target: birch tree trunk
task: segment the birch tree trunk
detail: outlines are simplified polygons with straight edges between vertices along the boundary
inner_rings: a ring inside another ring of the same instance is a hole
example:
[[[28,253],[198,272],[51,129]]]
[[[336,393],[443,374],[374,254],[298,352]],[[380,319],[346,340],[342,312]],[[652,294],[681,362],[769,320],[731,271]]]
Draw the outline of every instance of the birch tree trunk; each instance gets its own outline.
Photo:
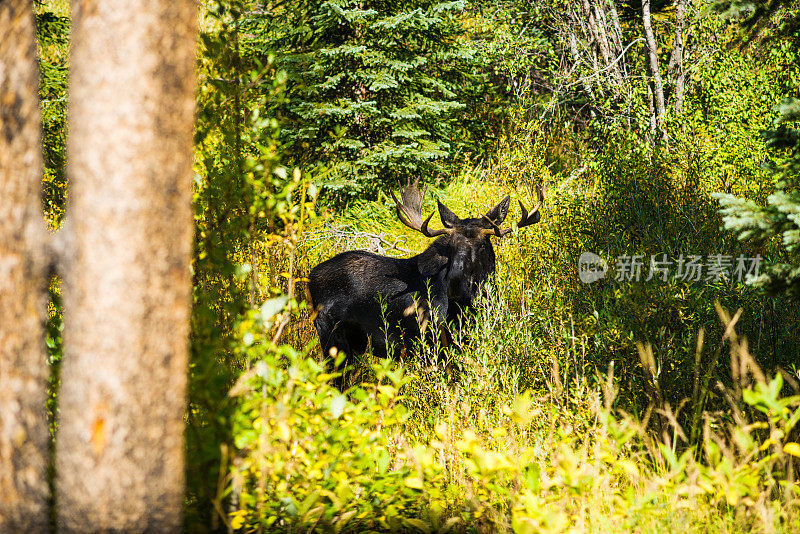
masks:
[[[648,58],[648,65],[650,73],[650,83],[653,105],[652,107],[654,115],[650,122],[655,125],[655,137],[654,142],[658,143],[666,138],[663,126],[665,111],[664,93],[657,52],[657,47],[652,27],[651,14],[651,0],[642,0],[642,20]]]
[[[47,510],[48,500],[47,467],[49,436],[45,409],[48,370],[44,342],[44,322],[46,318],[46,270],[45,243],[47,238],[41,206],[41,185],[43,165],[41,150],[41,125],[38,94],[39,78],[35,41],[34,18],[31,0],[8,0],[0,3],[0,145],[0,532],[47,532],[49,517]]]
[[[192,237],[191,174],[197,5],[190,0],[73,0],[72,67],[70,82],[68,149],[69,196],[64,283],[65,329],[60,398],[60,422],[56,445],[58,521],[61,532],[125,531],[175,532],[180,529],[184,488],[183,437],[191,288],[189,267]]]

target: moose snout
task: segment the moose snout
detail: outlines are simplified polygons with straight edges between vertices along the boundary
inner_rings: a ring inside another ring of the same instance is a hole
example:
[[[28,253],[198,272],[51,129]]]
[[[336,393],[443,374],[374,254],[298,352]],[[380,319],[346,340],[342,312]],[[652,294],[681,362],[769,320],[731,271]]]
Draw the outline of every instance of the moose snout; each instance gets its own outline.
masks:
[[[448,298],[453,299],[459,297],[459,291],[460,281],[457,279],[450,279],[447,292]]]
[[[472,290],[473,284],[470,277],[459,277],[457,278],[451,278],[449,282],[447,294],[449,299],[461,300],[468,299],[472,296]]]

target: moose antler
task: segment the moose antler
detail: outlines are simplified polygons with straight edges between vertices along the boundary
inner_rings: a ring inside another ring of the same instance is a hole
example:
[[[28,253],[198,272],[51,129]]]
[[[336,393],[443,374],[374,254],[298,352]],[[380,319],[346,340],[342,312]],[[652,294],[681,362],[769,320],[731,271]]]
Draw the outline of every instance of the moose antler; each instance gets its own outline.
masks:
[[[427,237],[434,237],[453,233],[452,229],[445,228],[432,231],[428,229],[429,222],[433,215],[433,212],[423,222],[421,212],[424,195],[427,189],[426,185],[421,193],[418,187],[419,177],[412,184],[409,180],[405,188],[401,188],[401,193],[402,203],[398,200],[393,191],[390,192],[392,197],[396,204],[398,219],[405,225],[412,229],[420,232]]]
[[[546,196],[546,183],[537,184],[535,188],[537,193],[538,201],[532,210],[528,211],[523,204],[521,200],[518,200],[522,214],[520,220],[517,225],[519,229],[539,222],[541,217],[539,209]],[[485,217],[492,225],[493,229],[483,229],[482,232],[486,235],[494,235],[498,237],[503,237],[512,232],[511,228],[502,229],[490,219]]]

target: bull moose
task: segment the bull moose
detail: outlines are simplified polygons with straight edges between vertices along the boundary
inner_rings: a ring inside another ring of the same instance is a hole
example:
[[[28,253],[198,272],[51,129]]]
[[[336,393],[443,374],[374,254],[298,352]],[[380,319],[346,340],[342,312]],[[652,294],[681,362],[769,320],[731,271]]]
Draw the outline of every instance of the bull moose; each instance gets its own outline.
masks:
[[[437,238],[424,252],[409,258],[391,258],[364,251],[345,251],[317,265],[309,273],[309,295],[316,314],[314,321],[324,355],[334,355],[340,351],[348,357],[364,353],[371,344],[374,354],[385,358],[391,345],[408,353],[413,350],[413,342],[428,331],[428,335],[439,336],[444,346],[454,342],[447,326],[458,320],[463,311],[471,307],[482,285],[495,269],[495,255],[490,238],[506,236],[512,228],[499,228],[507,216],[510,200],[508,195],[482,217],[461,219],[439,201],[438,210],[443,228],[433,231],[428,227],[433,213],[423,220],[421,211],[426,188],[420,193],[418,179],[401,190],[402,203],[392,192],[399,220],[405,225],[429,238]],[[517,226],[521,228],[540,222],[539,208],[546,192],[543,186],[537,186],[538,203],[530,212],[519,202],[523,214]]]

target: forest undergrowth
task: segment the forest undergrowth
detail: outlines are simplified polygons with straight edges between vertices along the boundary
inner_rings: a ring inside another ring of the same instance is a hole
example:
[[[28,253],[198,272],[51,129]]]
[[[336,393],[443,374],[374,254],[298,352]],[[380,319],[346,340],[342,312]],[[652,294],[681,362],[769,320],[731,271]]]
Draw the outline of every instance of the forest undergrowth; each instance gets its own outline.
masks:
[[[499,265],[475,312],[454,330],[464,350],[447,352],[447,365],[437,365],[438,347],[422,345],[418,359],[394,361],[363,357],[347,372],[350,388],[342,393],[330,385],[332,362],[320,353],[310,310],[302,301],[278,340],[272,335],[281,323],[280,307],[264,305],[238,324],[235,346],[247,369],[231,391],[236,403],[229,480],[222,495],[237,504],[227,516],[232,528],[245,530],[455,532],[791,531],[798,528],[795,466],[800,450],[794,428],[800,416],[793,307],[770,311],[755,290],[734,280],[691,282],[675,280],[616,280],[613,268],[605,279],[589,285],[580,282],[577,261],[583,251],[597,252],[613,265],[614,256],[633,253],[752,254],[718,232],[720,221],[703,168],[692,153],[672,153],[669,160],[655,166],[647,153],[623,138],[567,171],[551,175],[546,160],[554,139],[532,139],[504,145],[491,167],[466,162],[458,176],[446,184],[431,184],[423,212],[430,213],[437,197],[460,216],[482,214],[507,193],[526,202],[538,182],[550,183],[541,222],[495,242]],[[355,203],[343,212],[314,215],[300,238],[284,249],[275,246],[256,268],[262,285],[303,284],[310,267],[342,250],[361,249],[405,257],[427,247],[426,238],[403,229],[387,191],[374,201]],[[764,372],[755,355],[770,334],[783,340]],[[624,224],[623,216],[643,225]]]

